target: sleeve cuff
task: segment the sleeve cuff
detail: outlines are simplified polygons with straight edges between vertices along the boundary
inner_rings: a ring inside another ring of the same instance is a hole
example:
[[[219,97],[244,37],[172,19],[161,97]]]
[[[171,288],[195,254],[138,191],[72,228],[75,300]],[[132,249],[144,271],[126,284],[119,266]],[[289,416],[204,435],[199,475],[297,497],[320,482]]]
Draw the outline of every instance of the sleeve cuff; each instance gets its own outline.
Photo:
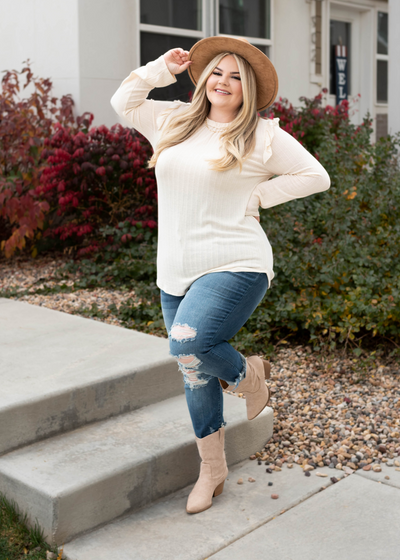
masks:
[[[164,56],[162,54],[159,58],[154,61],[150,62],[145,66],[143,66],[134,71],[134,73],[149,85],[153,88],[156,87],[164,87],[176,82],[177,80],[175,76],[171,74],[165,62]]]
[[[259,187],[256,187],[251,196],[247,205],[247,206],[245,214],[247,216],[255,216],[255,217],[259,216],[260,199],[258,195],[257,188]]]

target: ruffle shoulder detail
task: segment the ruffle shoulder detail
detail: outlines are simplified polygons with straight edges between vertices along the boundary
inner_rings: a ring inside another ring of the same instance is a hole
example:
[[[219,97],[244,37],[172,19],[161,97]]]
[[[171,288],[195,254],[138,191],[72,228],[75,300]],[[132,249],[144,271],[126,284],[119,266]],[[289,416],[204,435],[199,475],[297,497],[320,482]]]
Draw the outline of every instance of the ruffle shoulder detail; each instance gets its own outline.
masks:
[[[272,141],[275,133],[275,129],[278,127],[279,129],[279,118],[272,119],[263,119],[265,128],[264,135],[265,133],[264,140],[263,161],[264,165],[269,159],[272,155]]]
[[[178,100],[176,100],[171,103],[170,107],[169,107],[158,116],[156,120],[157,129],[159,130],[162,128],[166,121],[173,111],[177,110],[178,108],[186,106],[187,104]]]

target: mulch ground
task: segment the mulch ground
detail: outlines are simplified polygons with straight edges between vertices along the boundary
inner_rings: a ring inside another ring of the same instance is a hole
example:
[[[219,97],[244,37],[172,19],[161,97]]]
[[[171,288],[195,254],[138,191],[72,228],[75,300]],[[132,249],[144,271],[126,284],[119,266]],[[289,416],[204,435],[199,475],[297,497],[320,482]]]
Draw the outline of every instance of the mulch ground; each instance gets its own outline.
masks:
[[[306,474],[324,466],[344,471],[348,475],[358,469],[381,471],[380,463],[385,463],[400,471],[400,364],[392,362],[383,362],[372,353],[366,358],[361,359],[339,353],[324,355],[311,351],[311,347],[280,345],[272,361],[272,372],[269,384],[272,394],[270,405],[274,410],[274,435],[264,448],[258,451],[251,458],[265,463],[268,469],[279,471],[285,465],[290,467],[294,463],[301,464]],[[115,304],[117,308],[129,298],[134,299],[134,292],[102,289],[72,291],[68,293],[33,294],[40,287],[54,287],[57,283],[55,275],[62,261],[58,258],[43,258],[35,260],[17,259],[0,263],[0,291],[15,290],[12,298],[64,312],[88,316],[88,309],[94,304],[107,315],[99,320],[121,326],[121,321],[107,310],[111,304]],[[74,281],[72,277],[65,281],[72,288]]]
[[[0,261],[0,291],[11,290],[18,292],[10,298],[55,310],[87,317],[90,309],[94,306],[101,312],[105,313],[106,317],[99,318],[92,314],[93,319],[117,326],[122,326],[121,320],[108,310],[113,303],[118,308],[129,299],[136,299],[134,291],[124,291],[102,288],[73,290],[73,285],[76,278],[72,275],[61,282],[71,288],[71,292],[61,293],[37,294],[35,292],[41,289],[51,289],[60,284],[57,274],[66,260],[61,257],[56,259],[49,257],[48,258],[32,259],[16,258],[10,261]]]

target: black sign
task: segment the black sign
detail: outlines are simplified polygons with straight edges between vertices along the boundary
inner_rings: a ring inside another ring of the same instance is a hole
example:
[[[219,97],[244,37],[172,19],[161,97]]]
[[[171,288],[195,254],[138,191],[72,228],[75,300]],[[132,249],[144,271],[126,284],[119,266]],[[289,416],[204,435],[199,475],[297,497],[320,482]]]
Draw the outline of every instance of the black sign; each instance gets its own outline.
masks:
[[[347,68],[348,64],[347,55],[347,50],[346,46],[337,45],[335,48],[335,56],[336,78],[336,102],[338,106],[343,100],[348,99],[348,75]]]

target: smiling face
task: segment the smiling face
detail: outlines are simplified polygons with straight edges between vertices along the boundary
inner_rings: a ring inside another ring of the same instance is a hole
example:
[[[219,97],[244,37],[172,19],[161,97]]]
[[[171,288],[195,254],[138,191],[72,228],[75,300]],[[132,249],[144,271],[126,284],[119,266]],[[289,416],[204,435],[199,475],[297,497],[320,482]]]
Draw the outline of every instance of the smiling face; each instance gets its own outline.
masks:
[[[239,70],[236,60],[232,55],[226,55],[218,64],[207,80],[206,87],[207,97],[211,104],[211,113],[216,111],[231,115],[234,119],[243,101],[242,87]]]

